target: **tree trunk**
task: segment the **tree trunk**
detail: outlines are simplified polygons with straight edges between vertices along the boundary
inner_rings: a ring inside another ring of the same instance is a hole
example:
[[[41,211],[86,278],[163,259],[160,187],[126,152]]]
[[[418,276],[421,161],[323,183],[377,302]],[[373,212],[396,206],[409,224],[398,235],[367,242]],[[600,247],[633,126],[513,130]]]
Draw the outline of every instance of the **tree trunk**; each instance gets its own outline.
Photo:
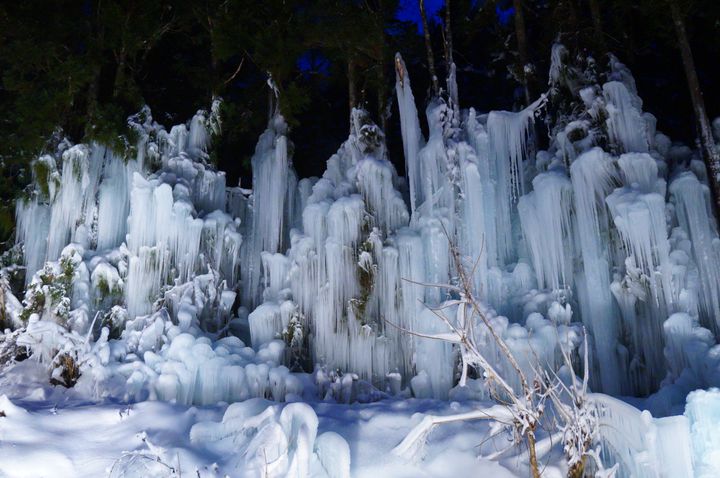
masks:
[[[89,134],[94,126],[98,104],[98,95],[101,70],[99,63],[95,63],[97,65],[93,68],[92,77],[88,87],[86,105],[86,119],[85,134]]]
[[[620,44],[616,47],[618,50],[622,49],[625,53],[627,65],[635,63],[636,55],[636,47],[635,34],[634,30],[635,26],[633,19],[638,15],[637,10],[633,5],[628,2],[621,2],[619,8],[620,12],[616,17],[622,29]]]
[[[446,64],[448,71],[448,76],[450,71],[450,66],[453,62],[453,44],[452,40],[451,17],[451,0],[445,0],[445,26],[444,31],[445,39],[444,43]]]
[[[385,27],[384,16],[385,8],[383,0],[378,0],[378,7],[375,11],[379,37],[379,43],[381,48],[380,57],[377,67],[377,105],[378,117],[382,131],[386,134],[387,128],[387,121],[388,117],[386,114],[387,103],[386,92],[387,94],[386,85],[385,64],[386,54]]]
[[[575,0],[566,0],[567,4],[568,20],[569,28],[571,35],[572,40],[572,44],[574,51],[580,51],[580,28],[578,20],[576,7],[574,1]]]
[[[87,29],[95,40],[92,44],[93,47],[88,49],[88,61],[94,65],[92,69],[92,77],[89,84],[86,99],[86,110],[85,135],[89,134],[95,126],[95,122],[99,101],[100,79],[102,71],[101,59],[104,48],[104,35],[105,31],[101,19],[101,9],[102,5],[99,1],[96,8],[95,15],[87,18]]]
[[[377,99],[378,117],[380,122],[380,126],[384,133],[387,131],[386,99],[385,94],[385,76],[384,69],[381,63],[378,68],[378,74]]]
[[[4,280],[0,277],[0,328],[4,329],[10,326],[6,319],[5,300],[5,285]]]
[[[539,468],[537,460],[536,449],[535,445],[536,443],[536,439],[533,428],[527,432],[527,436],[529,455],[529,465],[532,478],[540,478]]]
[[[212,30],[210,36],[210,40],[211,44],[210,49],[210,53],[211,81],[211,87],[210,94],[213,99],[220,96],[221,84],[219,69],[219,66],[215,49],[215,43],[214,45]]]
[[[515,11],[514,16],[514,22],[519,58],[519,74],[525,90],[526,105],[529,105],[531,96],[526,68],[528,64],[528,52],[526,30],[522,4],[522,0],[513,0],[513,6]]]
[[[431,82],[434,96],[437,97],[439,94],[438,78],[436,73],[433,53],[430,39],[430,35],[424,3],[424,0],[419,0],[419,5],[422,22],[424,33],[424,37],[428,63],[428,67],[431,78]]]
[[[600,55],[604,57],[607,53],[607,45],[605,41],[605,35],[602,26],[602,16],[598,0],[589,0],[589,5],[595,39],[597,43]]]
[[[445,40],[444,44],[445,48],[445,57],[447,69],[447,75],[446,84],[453,108],[457,110],[459,107],[458,90],[456,80],[453,56],[453,47],[451,21],[451,0],[445,0]]]
[[[356,66],[354,58],[349,58],[347,66],[348,88],[349,114],[351,114],[353,108],[357,106],[356,87]]]
[[[670,10],[676,33],[694,112],[699,134],[698,140],[703,160],[707,168],[708,178],[716,219],[720,218],[720,157],[713,139],[711,126],[705,109],[705,105],[696,70],[692,53],[686,32],[681,12],[676,0],[669,0]]]
[[[125,79],[126,57],[126,52],[124,46],[118,57],[118,63],[116,69],[116,73],[114,81],[113,90],[113,98],[118,98],[122,90]]]

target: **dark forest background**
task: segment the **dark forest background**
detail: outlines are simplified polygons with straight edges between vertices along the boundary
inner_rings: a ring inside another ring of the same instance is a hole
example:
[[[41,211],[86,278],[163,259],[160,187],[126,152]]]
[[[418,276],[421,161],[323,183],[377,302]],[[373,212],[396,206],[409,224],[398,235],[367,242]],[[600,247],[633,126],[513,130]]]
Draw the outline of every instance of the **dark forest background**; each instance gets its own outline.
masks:
[[[301,176],[322,174],[326,160],[348,135],[350,104],[366,106],[378,123],[385,125],[392,161],[403,161],[397,109],[393,101],[395,75],[393,57],[398,50],[405,58],[420,112],[431,88],[418,0],[158,0],[66,0],[48,1],[30,0],[0,4],[0,242],[7,240],[13,228],[14,199],[30,180],[29,162],[64,135],[74,142],[100,140],[122,149],[129,141],[126,118],[148,104],[155,119],[167,127],[187,120],[199,109],[209,107],[213,96],[222,96],[223,133],[214,143],[212,158],[218,167],[228,172],[228,184],[250,185],[249,161],[257,138],[267,124],[269,92],[266,82],[269,72],[280,89],[280,106],[291,127],[295,167]],[[449,17],[444,0],[425,1],[428,29],[439,76],[445,76],[446,21],[450,18],[453,58],[457,65],[460,106],[482,110],[520,108],[527,102],[523,80],[536,95],[546,88],[551,46],[556,40],[565,43],[572,55],[593,56],[598,63],[606,63],[610,51],[632,69],[645,110],[658,116],[658,128],[676,140],[692,143],[696,135],[693,112],[667,2],[678,3],[686,24],[709,116],[720,115],[720,74],[720,0],[452,0]],[[525,48],[518,48],[518,34],[525,35]],[[518,12],[524,23],[518,30]]]

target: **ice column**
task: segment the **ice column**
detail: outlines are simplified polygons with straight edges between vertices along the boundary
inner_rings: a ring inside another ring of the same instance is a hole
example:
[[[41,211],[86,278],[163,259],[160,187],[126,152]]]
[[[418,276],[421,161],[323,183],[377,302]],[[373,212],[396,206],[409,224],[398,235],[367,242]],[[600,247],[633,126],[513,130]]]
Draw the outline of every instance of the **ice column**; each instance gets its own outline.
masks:
[[[260,253],[266,251],[271,253],[280,252],[287,239],[287,209],[291,207],[288,201],[291,167],[288,151],[287,126],[282,116],[276,115],[271,120],[269,127],[260,137],[252,160],[253,178],[253,195],[252,230],[247,244],[245,266],[243,275],[245,304],[253,306],[260,298],[260,290],[261,262]]]
[[[494,178],[497,184],[495,205],[497,256],[497,264],[504,264],[515,255],[515,250],[512,238],[512,215],[515,203],[520,195],[524,194],[525,187],[524,180],[523,160],[528,155],[527,142],[534,114],[534,109],[538,106],[534,104],[524,110],[516,113],[504,111],[493,111],[488,115],[487,124],[489,159],[496,175]]]
[[[90,151],[86,145],[76,145],[63,153],[63,168],[59,192],[52,206],[52,214],[48,236],[47,260],[56,260],[62,250],[70,241],[77,225],[83,217],[84,205],[87,200],[86,190],[90,185],[89,166],[89,159]]]
[[[130,208],[130,194],[132,183],[132,175],[137,169],[137,163],[131,160],[126,162],[120,157],[108,151],[108,157],[103,174],[103,180],[99,189],[98,222],[97,249],[101,251],[115,247],[121,244],[125,237],[128,217]]]
[[[634,343],[634,362],[642,367],[635,367],[634,377],[635,392],[648,393],[655,387],[664,374],[663,358],[660,352],[663,348],[662,322],[673,309],[671,264],[669,258],[669,245],[666,226],[664,197],[656,193],[643,193],[633,188],[618,188],[606,199],[616,227],[628,255],[625,262],[626,276],[622,283],[614,282],[611,288],[621,307],[624,320]]]
[[[400,54],[396,53],[395,61],[396,69],[396,91],[400,115],[406,170],[409,187],[411,212],[415,211],[422,202],[418,197],[421,188],[420,183],[421,179],[419,168],[419,152],[425,142],[420,128],[417,109],[411,88],[409,75]]]
[[[624,84],[618,81],[611,81],[603,85],[603,92],[609,117],[606,122],[611,140],[618,144],[626,152],[648,152],[648,146],[645,122],[641,115],[639,99],[630,93]]]
[[[720,332],[720,240],[714,228],[713,215],[710,204],[708,188],[700,182],[692,172],[685,172],[671,182],[670,191],[675,202],[677,215],[680,226],[688,232],[692,243],[692,250],[700,275],[700,307],[703,324],[714,330],[716,334]]]
[[[544,288],[548,287],[554,290],[572,286],[572,234],[570,214],[572,207],[572,186],[564,170],[554,170],[538,175],[533,181],[534,191],[521,197],[518,204],[518,210],[525,239],[529,247],[539,287]]]
[[[610,282],[609,267],[606,244],[609,240],[608,233],[608,220],[604,201],[605,197],[615,186],[616,174],[611,158],[601,148],[595,148],[578,157],[571,165],[571,179],[573,187],[576,217],[576,233],[583,263],[583,278],[579,284],[581,313],[583,321],[587,326],[594,339],[595,354],[593,358],[593,366],[603,391],[612,394],[619,393],[623,381],[620,372],[617,344],[621,328],[620,322],[614,313],[612,299],[609,288]]]

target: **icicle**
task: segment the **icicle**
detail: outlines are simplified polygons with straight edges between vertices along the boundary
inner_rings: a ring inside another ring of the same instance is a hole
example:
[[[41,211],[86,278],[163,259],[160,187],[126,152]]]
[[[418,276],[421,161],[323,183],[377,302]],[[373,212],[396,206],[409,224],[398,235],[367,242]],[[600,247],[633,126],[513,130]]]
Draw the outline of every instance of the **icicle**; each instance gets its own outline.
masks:
[[[720,329],[720,241],[714,226],[708,187],[700,183],[694,174],[686,171],[671,182],[670,191],[675,202],[678,221],[680,225],[689,235],[692,245],[692,251],[700,276],[699,284],[700,306],[703,324],[718,333]]]
[[[250,327],[250,333],[253,345],[256,349],[265,344],[275,339],[287,326],[295,310],[295,305],[290,301],[285,301],[279,304],[275,302],[267,302],[260,305],[250,314],[248,318]]]
[[[522,160],[527,156],[527,140],[534,116],[535,111],[545,102],[545,96],[541,98],[520,112],[494,111],[488,115],[487,123],[489,160],[496,175],[497,186],[496,193],[496,224],[498,263],[503,264],[514,255],[514,247],[512,239],[512,212],[518,196],[524,194],[525,184]]]
[[[391,164],[386,161],[379,161],[372,158],[365,158],[357,164],[357,173],[358,188],[367,204],[368,210],[374,218],[374,222],[387,234],[408,223],[409,218],[406,206],[400,194],[395,188],[393,182],[395,172]]]
[[[207,159],[207,151],[211,138],[210,133],[207,129],[207,120],[205,111],[198,111],[191,120],[187,141],[187,149],[193,159]]]
[[[644,194],[629,188],[618,188],[606,200],[627,254],[625,262],[625,277],[620,284],[616,279],[610,288],[621,306],[625,325],[630,331],[635,353],[629,372],[636,393],[648,393],[656,387],[664,374],[661,351],[663,347],[662,324],[668,314],[675,310],[672,288],[672,266],[669,256],[669,244],[666,227],[664,198],[656,193]],[[630,304],[631,299],[637,303]]]
[[[140,247],[137,256],[130,257],[125,292],[125,299],[129,317],[134,317],[151,313],[154,299],[159,296],[160,287],[165,276],[167,263],[165,251],[154,247]]]
[[[418,316],[423,307],[422,302],[425,295],[425,287],[419,284],[425,279],[425,261],[422,240],[417,233],[409,229],[403,229],[398,232],[396,239],[398,254],[398,274],[401,279],[399,286],[401,294],[401,301],[399,305],[399,326],[406,330],[419,330]],[[412,359],[414,352],[411,337],[405,337],[405,348],[406,358],[409,362],[405,364],[405,370],[412,370]]]
[[[555,86],[559,84],[561,79],[568,79],[567,75],[563,75],[565,66],[564,64],[569,53],[566,47],[560,43],[553,43],[551,50],[551,64],[549,70],[549,83],[551,86]]]
[[[665,217],[665,205],[664,198],[656,193],[650,193],[644,194],[632,189],[619,188],[607,197],[606,201],[613,217],[615,225],[620,233],[628,251],[635,259],[637,266],[647,278],[652,293],[658,304],[669,311],[672,302],[670,274],[669,247]]]
[[[37,198],[31,199],[19,199],[16,205],[16,243],[23,243],[24,256],[24,263],[26,268],[25,285],[30,284],[34,274],[42,268],[46,258],[47,242],[51,218],[51,208],[44,204],[40,204]]]
[[[185,124],[180,124],[172,127],[167,139],[170,147],[167,158],[175,158],[186,152],[188,139],[188,131]]]
[[[475,154],[460,155],[459,165],[461,173],[463,198],[460,209],[465,218],[459,226],[464,227],[469,234],[473,234],[465,239],[467,253],[477,261],[481,251],[483,256],[480,260],[491,266],[498,265],[498,238],[496,214],[497,210],[497,196],[496,165],[490,161],[489,152],[489,139],[486,130],[478,120],[475,111],[471,108],[466,124],[466,130],[469,142]],[[479,267],[478,274],[484,274],[483,269]],[[486,291],[487,287],[482,287],[481,291]]]
[[[625,153],[619,157],[618,164],[622,173],[623,179],[626,185],[634,187],[643,192],[656,192],[664,197],[666,192],[666,188],[664,180],[658,178],[658,166],[656,161],[653,157],[646,153]]]
[[[715,431],[720,424],[720,418],[718,410],[720,409],[720,391],[715,388],[708,390],[695,390],[687,396],[684,415],[689,421],[687,426],[691,431],[692,445],[692,457],[687,457],[688,461],[692,460],[695,476],[702,477],[708,477],[717,476],[720,472],[720,464],[717,453],[720,446],[720,438]],[[679,454],[674,457],[683,457],[685,453]],[[685,446],[680,450],[684,451]]]
[[[429,216],[435,214],[446,214],[453,210],[453,185],[450,180],[449,159],[444,137],[444,128],[447,116],[450,112],[444,102],[436,101],[428,105],[426,112],[430,134],[428,142],[420,151],[418,157],[418,172],[420,177],[417,183],[416,198],[416,208],[413,215],[413,222],[418,215]]]
[[[573,197],[571,182],[567,179],[565,170],[542,173],[533,180],[534,191],[520,198],[518,210],[525,239],[529,246],[539,287],[543,288],[548,287],[555,290],[572,286],[572,232],[570,218]]]
[[[351,246],[355,246],[361,238],[361,235],[365,213],[364,203],[360,195],[353,195],[351,196],[338,198],[329,209],[327,217],[327,227],[328,237],[335,239],[340,245]]]
[[[674,313],[663,324],[665,343],[664,355],[668,365],[668,375],[665,379],[672,382],[680,378],[681,374],[687,369],[692,371],[695,376],[696,386],[705,386],[706,357],[709,351],[716,343],[713,334],[707,329],[700,327],[696,319],[685,313]]]
[[[496,257],[494,246],[495,242],[494,219],[491,215],[492,203],[488,204],[485,200],[488,195],[476,164],[470,161],[461,161],[462,183],[462,189],[465,193],[460,206],[461,220],[459,224],[460,232],[462,238],[461,243],[463,253],[472,259],[473,263],[477,262],[475,279],[475,287],[483,299],[487,292],[487,275],[489,259]]]
[[[203,225],[203,220],[193,218],[194,212],[193,207],[186,197],[182,198],[182,190],[176,186],[175,190],[178,194],[178,200],[174,201],[172,188],[167,184],[161,184],[156,187],[136,173],[133,182],[133,190],[131,194],[131,203],[127,241],[129,250],[136,255],[142,246],[156,246],[167,249],[170,253],[171,264],[176,267],[178,278],[186,281],[195,270]]]
[[[489,138],[489,148],[491,159],[497,167],[499,178],[505,181],[506,185],[502,187],[511,201],[517,200],[518,196],[524,194],[524,180],[522,162],[527,155],[527,140],[534,113],[538,105],[533,105],[517,113],[503,111],[493,111],[488,115],[487,126]]]
[[[571,174],[575,203],[577,243],[580,247],[583,264],[581,282],[578,286],[582,318],[592,335],[595,352],[593,359],[594,367],[602,389],[607,393],[620,393],[623,379],[620,375],[620,368],[616,346],[620,335],[621,325],[614,311],[610,289],[610,266],[608,262],[606,245],[609,240],[608,231],[609,226],[604,200],[607,194],[612,191],[617,177],[611,158],[599,148],[595,148],[578,157],[571,165]]]
[[[423,202],[418,199],[421,188],[421,179],[419,164],[419,152],[424,145],[424,139],[420,128],[417,110],[411,88],[409,76],[404,62],[400,54],[396,53],[395,59],[396,75],[396,91],[400,115],[406,170],[406,176],[408,180],[410,195],[410,204],[411,214]]]
[[[449,283],[451,266],[450,261],[450,245],[448,235],[448,226],[439,219],[434,217],[430,218],[421,218],[419,228],[423,246],[423,256],[425,260],[424,275],[424,280],[430,283],[437,284],[442,284]],[[429,305],[435,305],[440,303],[442,299],[442,295],[447,292],[435,287],[429,287],[424,290],[425,302]]]
[[[415,396],[420,398],[431,397],[439,399],[447,399],[448,393],[453,384],[453,371],[456,361],[456,354],[451,344],[442,341],[418,337],[415,341],[417,375],[426,374],[430,390],[417,393],[418,387],[417,380],[413,384],[413,390],[416,391]],[[419,333],[430,334],[447,333],[448,329],[446,324],[442,321],[430,309],[423,309],[416,318],[417,326],[415,330]],[[444,312],[447,317],[454,317],[458,306],[444,308]]]
[[[97,250],[104,250],[119,246],[125,238],[128,217],[130,209],[130,196],[133,174],[138,169],[135,161],[126,162],[121,158],[108,151],[108,158],[103,175],[103,180],[99,189]]]
[[[203,218],[203,227],[201,237],[201,250],[205,259],[213,269],[219,271],[230,287],[234,286],[236,282],[240,259],[240,250],[243,240],[242,236],[237,230],[236,224],[229,215],[218,210],[209,214]]]
[[[266,300],[277,300],[280,295],[280,291],[287,287],[288,260],[284,255],[277,253],[273,254],[266,252],[262,252],[262,261],[264,273],[264,285],[265,289],[264,294]]]
[[[641,115],[641,105],[637,104],[637,97],[631,94],[623,83],[612,81],[603,85],[603,92],[609,116],[606,122],[611,140],[621,147],[624,152],[648,152],[648,146],[646,124]]]
[[[90,150],[84,145],[76,145],[63,153],[63,168],[60,187],[52,207],[52,215],[48,235],[47,260],[57,260],[62,250],[70,241],[78,223],[83,219],[83,213],[87,211],[83,206],[88,199],[87,190],[90,186],[90,167],[89,160]]]
[[[245,303],[252,306],[259,299],[260,267],[260,252],[265,251],[272,253],[278,252],[286,245],[288,231],[286,221],[287,215],[286,208],[291,206],[286,203],[291,167],[288,151],[287,126],[281,115],[272,118],[267,130],[260,137],[252,160],[253,178],[253,199],[252,232],[246,244],[246,258],[243,278]]]

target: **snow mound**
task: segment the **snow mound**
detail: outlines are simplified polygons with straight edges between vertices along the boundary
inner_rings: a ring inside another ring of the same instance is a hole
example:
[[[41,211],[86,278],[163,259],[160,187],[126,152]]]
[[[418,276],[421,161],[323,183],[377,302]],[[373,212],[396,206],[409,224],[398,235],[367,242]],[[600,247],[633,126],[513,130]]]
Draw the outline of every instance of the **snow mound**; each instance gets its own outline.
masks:
[[[201,443],[218,453],[228,453],[232,455],[230,467],[243,471],[243,477],[307,477],[350,478],[350,452],[347,442],[337,434],[330,432],[317,436],[318,418],[311,407],[303,403],[292,403],[284,406],[272,404],[262,399],[253,399],[240,403],[236,403],[229,406],[220,422],[201,422],[194,425],[190,432],[191,443]]]

